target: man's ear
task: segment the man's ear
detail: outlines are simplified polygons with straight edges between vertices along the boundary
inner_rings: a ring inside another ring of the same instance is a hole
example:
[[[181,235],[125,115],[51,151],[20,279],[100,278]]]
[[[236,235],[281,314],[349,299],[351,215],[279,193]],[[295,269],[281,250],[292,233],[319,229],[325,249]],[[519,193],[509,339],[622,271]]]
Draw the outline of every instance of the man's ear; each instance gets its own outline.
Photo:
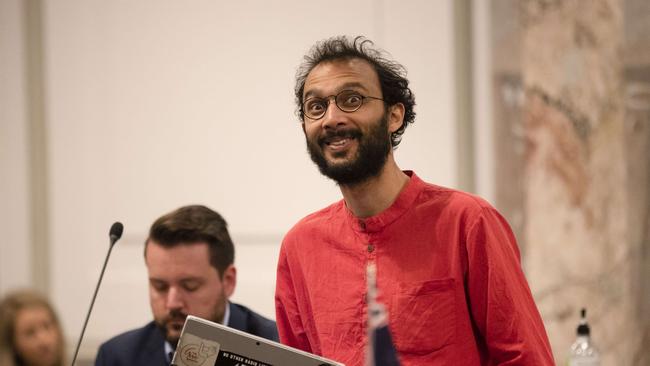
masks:
[[[233,294],[236,286],[237,278],[237,272],[235,267],[232,264],[224,270],[222,277],[222,284],[225,296],[228,298]]]
[[[404,121],[405,108],[402,103],[397,103],[389,107],[388,116],[388,123],[389,133],[393,133],[399,129],[403,125]]]

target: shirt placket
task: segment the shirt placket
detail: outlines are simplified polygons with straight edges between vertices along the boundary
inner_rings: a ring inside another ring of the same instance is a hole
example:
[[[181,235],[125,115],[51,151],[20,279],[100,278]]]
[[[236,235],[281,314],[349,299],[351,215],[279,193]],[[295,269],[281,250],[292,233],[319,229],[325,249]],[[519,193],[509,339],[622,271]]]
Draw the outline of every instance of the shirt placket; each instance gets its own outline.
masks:
[[[376,264],[376,245],[375,241],[376,235],[367,231],[367,226],[364,220],[359,219],[358,222],[365,247],[363,250],[365,253],[365,265],[363,269],[366,274],[366,270],[369,264]],[[363,338],[361,343],[365,347],[368,340],[367,336],[368,316],[368,307],[367,274],[366,277],[366,286],[364,286],[363,297],[363,320],[361,323],[362,328],[359,333]]]
[[[363,241],[365,246],[364,251],[365,249],[366,264],[375,263],[376,261],[376,244],[374,240],[375,235],[368,232],[366,228],[366,224],[363,220],[359,220],[359,227],[361,230]]]

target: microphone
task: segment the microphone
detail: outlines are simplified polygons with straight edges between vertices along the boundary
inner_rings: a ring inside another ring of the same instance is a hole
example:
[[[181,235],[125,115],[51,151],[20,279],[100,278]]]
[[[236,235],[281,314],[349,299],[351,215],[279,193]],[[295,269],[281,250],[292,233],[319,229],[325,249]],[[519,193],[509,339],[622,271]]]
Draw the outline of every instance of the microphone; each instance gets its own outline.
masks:
[[[109,232],[110,242],[110,246],[112,247],[121,237],[123,233],[123,224],[119,222],[115,222],[111,227]]]
[[[111,227],[109,232],[110,244],[100,275],[100,276],[93,295],[90,306],[87,313],[75,351],[74,356],[72,360],[71,366],[74,366],[85,331],[96,298],[107,264],[109,258],[111,253],[112,249],[117,241],[121,238],[123,231],[123,224],[119,222],[115,222]]]

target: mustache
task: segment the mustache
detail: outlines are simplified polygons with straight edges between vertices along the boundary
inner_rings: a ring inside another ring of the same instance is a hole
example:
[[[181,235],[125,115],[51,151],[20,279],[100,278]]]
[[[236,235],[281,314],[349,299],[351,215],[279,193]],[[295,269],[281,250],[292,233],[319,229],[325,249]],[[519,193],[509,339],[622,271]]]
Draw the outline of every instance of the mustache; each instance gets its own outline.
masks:
[[[352,139],[354,138],[358,139],[362,136],[362,132],[358,128],[353,128],[347,127],[349,128],[340,128],[332,130],[330,129],[326,130],[318,139],[317,141],[320,146],[326,143],[330,140],[334,138],[348,138]]]
[[[171,321],[178,320],[186,321],[185,320],[188,315],[179,310],[173,310],[169,312],[169,314],[163,319],[163,323],[167,323]]]

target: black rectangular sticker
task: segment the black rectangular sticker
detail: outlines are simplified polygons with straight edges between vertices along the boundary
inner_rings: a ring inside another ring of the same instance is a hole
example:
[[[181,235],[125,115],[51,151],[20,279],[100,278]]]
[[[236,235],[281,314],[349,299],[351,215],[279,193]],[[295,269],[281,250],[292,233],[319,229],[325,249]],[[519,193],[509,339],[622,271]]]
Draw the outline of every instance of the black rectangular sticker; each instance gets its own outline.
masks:
[[[230,352],[221,350],[219,353],[215,366],[273,366],[273,365],[263,362],[256,360],[251,359],[245,356],[240,355]]]

